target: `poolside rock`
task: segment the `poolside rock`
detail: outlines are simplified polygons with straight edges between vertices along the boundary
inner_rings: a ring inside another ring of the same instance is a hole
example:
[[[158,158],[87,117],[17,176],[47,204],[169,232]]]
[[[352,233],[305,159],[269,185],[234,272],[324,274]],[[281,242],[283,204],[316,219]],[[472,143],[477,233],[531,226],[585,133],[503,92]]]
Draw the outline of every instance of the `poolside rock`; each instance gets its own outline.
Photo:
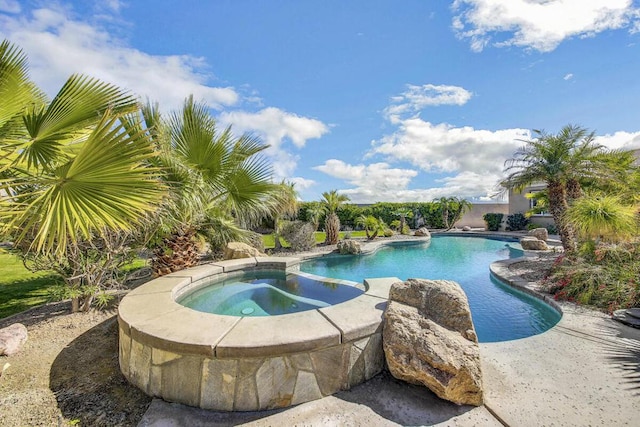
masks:
[[[532,236],[536,238],[545,242],[548,240],[548,230],[545,228],[536,228],[529,231],[529,236]]]
[[[10,356],[18,352],[23,344],[27,341],[27,329],[24,324],[16,323],[0,330],[0,356],[5,355]]]
[[[255,248],[245,243],[239,242],[229,242],[225,248],[224,253],[224,260],[237,259],[257,257],[266,257],[267,255],[261,252]]]
[[[479,349],[466,295],[456,282],[441,280],[410,279],[404,282],[395,283],[390,290],[389,303],[384,315],[383,346],[388,367],[394,377],[413,384],[424,385],[441,398],[459,404],[466,404],[478,406],[483,404],[482,380]]]
[[[431,235],[429,231],[426,227],[422,227],[418,229],[414,232],[415,237],[416,236],[425,237],[430,237]]]
[[[360,243],[357,241],[349,239],[344,239],[346,240],[338,241],[337,248],[340,254],[359,254],[362,252]]]
[[[545,251],[550,249],[546,242],[535,237],[531,236],[527,236],[520,238],[520,244],[524,250],[541,251]]]

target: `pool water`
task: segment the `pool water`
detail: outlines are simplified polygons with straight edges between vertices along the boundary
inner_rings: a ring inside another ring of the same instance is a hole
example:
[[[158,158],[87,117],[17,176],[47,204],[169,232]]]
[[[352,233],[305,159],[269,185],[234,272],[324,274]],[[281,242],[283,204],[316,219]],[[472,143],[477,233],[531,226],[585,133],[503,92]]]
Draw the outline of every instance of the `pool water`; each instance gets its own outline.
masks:
[[[539,300],[502,283],[491,275],[489,265],[494,261],[522,256],[523,252],[517,248],[519,244],[493,239],[458,236],[433,236],[429,244],[411,244],[387,246],[370,255],[340,256],[328,256],[301,263],[301,271],[321,276],[361,282],[366,278],[387,277],[437,279],[453,280],[460,284],[467,295],[479,341],[484,342],[506,341],[531,336],[547,330],[557,323],[561,316],[556,310]]]
[[[287,274],[283,271],[271,270],[246,272],[239,276],[215,283],[188,294],[177,300],[180,304],[199,311],[224,315],[245,316],[269,316],[293,313],[325,307],[347,301],[364,293],[364,291],[353,286],[331,282],[326,282],[295,274]]]

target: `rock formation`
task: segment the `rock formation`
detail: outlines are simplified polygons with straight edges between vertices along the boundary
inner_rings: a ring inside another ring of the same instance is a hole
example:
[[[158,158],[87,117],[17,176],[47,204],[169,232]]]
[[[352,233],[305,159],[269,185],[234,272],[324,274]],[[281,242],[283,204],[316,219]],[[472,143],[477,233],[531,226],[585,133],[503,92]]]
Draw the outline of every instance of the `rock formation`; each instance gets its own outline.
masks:
[[[226,247],[224,251],[224,259],[236,259],[256,257],[266,257],[267,255],[261,252],[249,245],[244,243],[238,242],[229,242]]]
[[[450,281],[438,280],[409,279],[405,282],[400,282],[393,285],[390,292],[390,300],[384,316],[383,343],[386,360],[391,374],[396,378],[418,385],[424,385],[441,398],[460,404],[482,405],[483,398],[479,348],[466,296],[458,284]]]
[[[520,238],[520,244],[524,250],[541,251],[549,250],[550,249],[546,242],[535,237],[531,236],[527,236]]]
[[[545,228],[536,228],[529,231],[529,236],[532,236],[536,238],[545,242],[548,240],[548,230]]]
[[[27,341],[27,328],[22,324],[16,323],[0,330],[0,356],[5,355],[10,356],[18,352],[23,344]]]
[[[337,248],[340,254],[361,254],[361,247],[359,242],[354,240],[348,239],[344,239],[346,240],[338,241]]]
[[[418,229],[414,232],[414,234],[415,236],[428,237],[432,236],[431,235],[429,231],[426,227],[422,227]]]

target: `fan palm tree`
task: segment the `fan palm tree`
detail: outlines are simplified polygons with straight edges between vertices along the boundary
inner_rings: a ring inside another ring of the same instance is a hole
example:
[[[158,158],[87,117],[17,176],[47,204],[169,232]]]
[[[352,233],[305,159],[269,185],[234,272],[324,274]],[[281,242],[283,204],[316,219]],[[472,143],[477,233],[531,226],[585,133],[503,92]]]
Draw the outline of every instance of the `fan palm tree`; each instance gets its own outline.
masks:
[[[156,276],[195,265],[198,259],[199,245],[196,236],[200,233],[211,236],[219,244],[226,240],[244,234],[248,239],[248,232],[244,229],[270,213],[276,204],[276,197],[279,187],[271,182],[271,167],[260,154],[267,146],[258,139],[248,134],[236,138],[229,127],[219,132],[215,119],[210,115],[207,105],[194,102],[193,97],[188,97],[180,113],[174,113],[166,123],[152,107],[147,106],[145,116],[157,131],[156,143],[163,155],[159,158],[171,193],[162,211],[156,219],[159,223],[158,232],[153,240],[155,257],[152,263]]]
[[[442,212],[443,222],[447,231],[452,229],[457,221],[459,221],[464,213],[468,211],[472,208],[472,204],[465,199],[457,197],[442,197],[434,201],[440,205]]]
[[[307,219],[313,226],[315,231],[317,231],[322,217],[326,212],[325,207],[319,202],[312,202],[308,207],[306,211]]]
[[[378,219],[371,215],[365,215],[363,214],[357,218],[356,223],[361,226],[362,226],[365,231],[366,236],[368,240],[372,240],[376,238],[379,233],[385,233],[386,225],[382,219]]]
[[[124,240],[113,238],[120,233],[128,236],[136,230],[145,216],[157,209],[164,192],[157,169],[150,166],[149,161],[156,155],[147,132],[138,125],[126,126],[135,123],[135,117],[124,118],[138,109],[136,97],[113,85],[80,75],[71,76],[52,100],[48,101],[28,78],[25,55],[17,48],[4,41],[0,46],[0,92],[2,100],[0,107],[0,231],[10,236],[25,257],[48,259],[63,275],[75,308],[88,309],[94,296],[111,282],[117,263],[106,262],[100,250],[90,263],[85,249]]]
[[[605,159],[607,153],[604,147],[594,142],[594,134],[581,127],[569,125],[562,128],[557,135],[548,134],[543,131],[534,130],[535,139],[522,141],[526,144],[516,152],[513,158],[505,161],[505,172],[509,175],[500,183],[504,188],[522,191],[526,186],[539,182],[547,183],[549,210],[555,221],[565,252],[570,256],[575,253],[577,243],[574,226],[564,217],[569,205],[569,201],[578,198],[581,193],[580,180],[590,180],[607,179],[611,177],[611,170],[607,168]]]
[[[339,239],[340,221],[337,212],[341,205],[350,200],[348,196],[340,194],[335,190],[330,190],[332,191],[322,193],[323,198],[321,202],[324,204],[327,214],[325,221],[325,226],[326,238],[325,243],[330,245],[337,244]]]

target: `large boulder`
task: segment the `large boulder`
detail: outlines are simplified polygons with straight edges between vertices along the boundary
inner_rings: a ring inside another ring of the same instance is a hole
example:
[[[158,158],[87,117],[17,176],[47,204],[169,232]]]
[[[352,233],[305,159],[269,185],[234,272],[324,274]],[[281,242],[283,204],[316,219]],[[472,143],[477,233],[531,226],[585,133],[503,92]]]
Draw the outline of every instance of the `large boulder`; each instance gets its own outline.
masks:
[[[550,249],[546,242],[535,237],[531,236],[527,236],[520,238],[520,244],[524,250],[541,251],[551,250]]]
[[[27,329],[24,324],[16,323],[0,330],[0,356],[5,355],[10,356],[18,352],[23,344],[27,341]]]
[[[229,242],[225,248],[223,256],[225,260],[232,259],[237,259],[257,257],[266,257],[267,255],[261,252],[257,249],[245,243],[239,242]]]
[[[362,252],[360,243],[358,241],[349,239],[344,239],[346,240],[338,241],[337,248],[340,254],[359,254]]]
[[[410,279],[405,282],[394,283],[390,291],[390,300],[384,315],[383,346],[388,367],[394,377],[414,384],[426,386],[441,398],[460,404],[466,404],[478,406],[483,404],[482,380],[479,347],[466,296],[458,284],[450,281],[436,280]]]
[[[529,231],[529,235],[545,242],[548,240],[548,230],[545,228],[536,228]]]
[[[426,227],[420,227],[422,228],[418,228],[414,233],[415,236],[424,237],[431,237],[431,235],[429,231]]]

